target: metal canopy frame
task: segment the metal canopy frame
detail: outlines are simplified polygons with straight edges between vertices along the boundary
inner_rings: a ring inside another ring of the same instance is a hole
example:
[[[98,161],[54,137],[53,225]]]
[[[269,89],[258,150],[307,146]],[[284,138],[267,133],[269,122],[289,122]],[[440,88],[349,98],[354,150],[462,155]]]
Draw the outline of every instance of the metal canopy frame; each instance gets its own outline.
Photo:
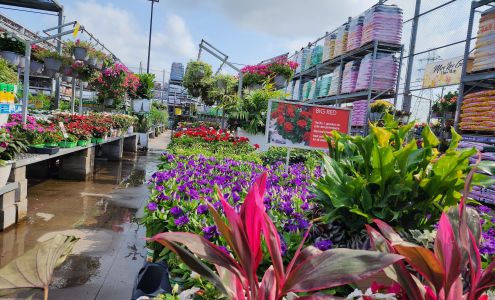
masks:
[[[57,0],[0,0],[0,4],[12,6],[22,7],[32,9],[48,11],[56,12],[58,13],[63,11],[63,7],[59,4]]]
[[[217,75],[225,64],[226,65],[227,65],[236,71],[239,75],[238,96],[241,97],[242,95],[242,91],[243,75],[240,69],[238,68],[228,61],[228,56],[203,39],[202,39],[199,45],[199,48],[197,61],[199,61],[201,57],[202,51],[203,50],[207,52],[216,58],[221,61],[221,65],[219,67],[216,73]]]

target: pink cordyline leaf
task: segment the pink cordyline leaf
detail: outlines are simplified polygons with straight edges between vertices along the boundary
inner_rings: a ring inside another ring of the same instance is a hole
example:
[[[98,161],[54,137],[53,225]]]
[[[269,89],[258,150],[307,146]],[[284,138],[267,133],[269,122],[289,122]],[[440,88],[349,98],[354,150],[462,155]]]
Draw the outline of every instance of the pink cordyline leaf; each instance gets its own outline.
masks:
[[[225,268],[217,265],[215,265],[216,269],[229,297],[232,299],[243,299],[245,298],[243,285],[237,276]]]
[[[377,224],[378,227],[385,238],[389,240],[392,244],[405,242],[404,241],[400,236],[400,235],[396,233],[394,229],[386,223],[379,219],[373,219],[374,223]]]
[[[407,269],[403,261],[399,261],[383,270],[386,275],[391,279],[398,283],[405,291],[407,295],[410,300],[423,300],[422,296],[425,292],[423,288],[418,285],[413,276]],[[366,224],[366,227],[372,248],[381,252],[386,253],[397,253],[389,241],[384,238],[379,232],[372,227]]]
[[[288,274],[280,295],[284,295],[289,292],[308,292],[320,290],[351,283],[359,281],[372,275],[382,270],[386,267],[404,258],[399,255],[382,253],[374,251],[343,249],[332,249],[323,252],[317,255],[310,256],[296,267]]]
[[[290,273],[292,269],[297,262],[300,262],[300,257],[299,257],[303,246],[309,234],[311,227],[311,225],[306,231],[306,232],[303,237],[303,238],[296,251],[293,258],[289,264],[286,271],[288,273]],[[305,248],[311,250],[312,250],[311,246],[309,247]],[[313,251],[312,253],[316,254],[318,254]]]
[[[281,253],[281,243],[279,235],[277,230],[275,226],[267,214],[263,210],[262,214],[263,214],[264,221],[262,224],[262,229],[265,240],[272,262],[274,268],[275,276],[277,280],[277,290],[280,291],[285,282],[285,274],[282,256]]]
[[[446,296],[446,300],[464,300],[463,293],[463,285],[462,281],[460,277],[458,277],[450,287],[449,286],[450,290],[447,297]]]
[[[475,296],[471,299],[476,299],[476,296],[480,297],[483,292],[484,291],[495,286],[495,261],[494,261],[483,271],[479,281],[476,286],[475,291]]]
[[[261,282],[259,290],[259,300],[277,300],[277,285],[274,271],[273,266],[270,266],[266,271]]]
[[[471,281],[470,291],[469,296],[466,300],[473,300],[478,299],[479,295],[476,295],[476,290],[482,275],[481,259],[477,243],[471,231],[469,231],[469,235],[471,239],[471,243],[468,244],[469,248],[469,266],[470,266],[469,270]]]
[[[450,295],[451,286],[458,280],[461,273],[461,254],[452,228],[447,215],[443,213],[440,219],[437,233],[434,245],[434,252],[436,256],[442,264],[446,275],[444,284],[445,294]]]

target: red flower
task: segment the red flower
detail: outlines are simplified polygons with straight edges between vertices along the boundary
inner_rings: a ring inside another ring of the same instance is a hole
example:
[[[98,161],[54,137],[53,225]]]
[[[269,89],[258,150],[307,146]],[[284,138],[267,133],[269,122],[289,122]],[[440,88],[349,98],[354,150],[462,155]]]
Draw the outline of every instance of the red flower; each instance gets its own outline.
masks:
[[[310,137],[310,132],[307,132],[303,134],[303,140],[305,141],[309,141]]]
[[[292,131],[294,129],[293,125],[289,122],[285,122],[284,125],[284,129],[287,131]]]
[[[300,115],[303,117],[307,118],[311,117],[311,113],[307,111],[301,111]]]
[[[279,115],[277,119],[278,123],[282,124],[285,123],[285,118],[281,115]]]
[[[260,145],[258,144],[254,144],[255,149],[259,149]]]
[[[306,127],[307,123],[305,120],[298,120],[297,123],[297,125],[301,127],[302,128]]]

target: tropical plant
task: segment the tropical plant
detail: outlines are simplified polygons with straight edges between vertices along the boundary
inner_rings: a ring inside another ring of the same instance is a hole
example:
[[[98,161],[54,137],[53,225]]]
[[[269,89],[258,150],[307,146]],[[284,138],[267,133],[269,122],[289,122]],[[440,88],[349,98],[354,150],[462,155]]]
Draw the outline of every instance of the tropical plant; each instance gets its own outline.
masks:
[[[334,249],[323,251],[313,247],[303,249],[304,237],[289,265],[284,267],[281,251],[281,241],[275,226],[265,211],[263,200],[266,182],[266,173],[255,181],[238,213],[234,209],[224,198],[219,190],[218,195],[228,222],[228,226],[222,219],[213,205],[207,201],[206,204],[215,221],[218,230],[225,239],[232,253],[210,242],[202,236],[185,232],[165,232],[156,235],[149,240],[156,241],[176,253],[181,260],[192,270],[211,282],[225,295],[232,299],[253,299],[278,300],[292,292],[312,292],[346,284],[371,276],[389,265],[402,259],[399,255],[360,250]],[[263,256],[261,236],[263,236],[273,265],[266,270],[260,283],[257,275],[257,271]],[[214,265],[218,273],[216,273],[200,260],[196,256]],[[178,244],[186,246],[188,250]]]
[[[166,110],[160,110],[154,107],[153,106],[150,110],[150,116],[149,114],[150,122],[153,124],[157,124],[155,125],[162,124],[167,124],[168,122],[168,111]]]
[[[329,146],[329,154],[324,156],[324,177],[316,183],[316,191],[319,200],[326,210],[325,221],[343,220],[347,232],[360,232],[366,223],[371,223],[373,219],[378,218],[400,228],[429,229],[439,218],[444,209],[458,204],[466,176],[470,169],[469,158],[476,153],[476,149],[455,150],[461,138],[453,129],[450,145],[443,155],[439,155],[436,147],[440,142],[427,125],[421,133],[423,141],[422,147],[418,147],[418,143],[414,138],[408,142],[404,141],[415,122],[400,127],[390,114],[385,114],[385,127],[370,126],[372,132],[366,137],[345,135],[334,131],[327,139]],[[489,181],[486,175],[476,174],[473,178],[477,185],[484,185]]]
[[[183,85],[193,97],[200,97],[201,95],[203,101],[207,101],[208,92],[211,82],[212,70],[210,65],[204,62],[200,61],[190,61],[187,65],[183,81]]]
[[[43,53],[44,49],[41,47],[35,44],[32,44],[31,47],[31,59],[35,61],[42,62],[43,62]]]
[[[149,99],[153,98],[153,94],[154,84],[155,75],[153,74],[138,74],[139,82],[139,86],[137,89],[136,94],[136,98],[139,99]]]
[[[27,148],[26,141],[22,136],[16,137],[13,132],[8,131],[6,128],[0,128],[0,166],[5,165],[5,162],[11,160],[15,159],[16,155],[20,153],[25,152]]]
[[[438,299],[465,300],[473,300],[484,299],[488,300],[488,296],[484,293],[495,286],[495,260],[483,271],[479,248],[481,234],[480,217],[474,209],[465,206],[471,182],[475,174],[476,168],[494,175],[495,163],[484,162],[471,170],[466,180],[463,198],[458,207],[452,207],[441,216],[434,244],[433,251],[428,249],[405,241],[388,225],[384,221],[374,220],[379,231],[370,226],[366,226],[374,248],[384,253],[397,253],[404,256],[409,266],[413,268],[415,272],[411,272],[403,262],[398,262],[384,270],[390,278],[400,284],[410,300],[434,300]]]
[[[235,120],[238,126],[252,134],[263,133],[265,132],[265,128],[266,116],[268,108],[268,101],[272,99],[280,99],[285,95],[278,91],[274,91],[273,84],[267,82],[261,89],[250,91],[234,106],[231,109],[229,114],[230,118]]]
[[[51,58],[59,60],[62,60],[62,55],[60,54],[56,51],[44,50],[41,55],[43,58],[43,59],[47,58]]]
[[[9,295],[19,290],[36,288],[44,290],[44,300],[48,300],[48,295],[49,287],[52,282],[52,278],[54,269],[62,264],[70,253],[74,245],[79,239],[72,236],[59,235],[39,243],[33,248],[29,250],[6,265],[0,271],[0,296]]]
[[[383,113],[387,112],[389,113],[393,111],[393,104],[387,101],[383,100],[377,100],[371,104],[371,108],[370,109],[372,113]]]

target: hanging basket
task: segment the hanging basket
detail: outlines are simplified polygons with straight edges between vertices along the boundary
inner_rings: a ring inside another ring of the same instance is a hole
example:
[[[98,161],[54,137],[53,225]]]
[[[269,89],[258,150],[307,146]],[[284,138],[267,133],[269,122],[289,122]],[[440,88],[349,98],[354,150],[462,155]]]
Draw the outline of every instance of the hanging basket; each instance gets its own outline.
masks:
[[[18,68],[24,69],[25,65],[25,56],[20,55],[19,57],[19,61]]]
[[[59,59],[49,57],[45,57],[47,58],[44,58],[45,69],[57,72],[59,71],[62,65],[62,61]]]
[[[115,101],[114,99],[105,99],[104,101],[104,105],[105,107],[109,107],[114,105]]]
[[[12,65],[17,67],[19,64],[21,55],[17,53],[10,51],[1,51],[0,54],[8,63]]]
[[[73,79],[73,77],[71,76],[63,75],[62,78],[63,81],[69,83],[71,83]]]
[[[95,65],[95,68],[99,70],[102,69],[103,65],[103,60],[99,59],[97,59],[97,61]]]
[[[98,62],[96,57],[89,57],[86,62],[89,66],[95,68],[97,63]]]
[[[86,61],[88,58],[88,51],[86,48],[82,47],[78,47],[76,46],[73,51],[74,57],[77,60]]]
[[[371,113],[370,114],[370,119],[372,122],[376,122],[380,120],[383,117],[384,113],[377,112],[373,112]]]
[[[43,70],[44,64],[41,62],[36,61],[32,60],[30,64],[30,74],[41,74]]]
[[[283,75],[278,75],[274,77],[274,85],[275,89],[282,89],[286,86],[287,80]]]
[[[135,99],[133,100],[132,101],[132,107],[134,112],[141,112],[143,105],[143,101],[145,100],[141,99]]]
[[[43,74],[47,76],[48,77],[54,78],[58,78],[59,74],[58,71],[45,68]]]

